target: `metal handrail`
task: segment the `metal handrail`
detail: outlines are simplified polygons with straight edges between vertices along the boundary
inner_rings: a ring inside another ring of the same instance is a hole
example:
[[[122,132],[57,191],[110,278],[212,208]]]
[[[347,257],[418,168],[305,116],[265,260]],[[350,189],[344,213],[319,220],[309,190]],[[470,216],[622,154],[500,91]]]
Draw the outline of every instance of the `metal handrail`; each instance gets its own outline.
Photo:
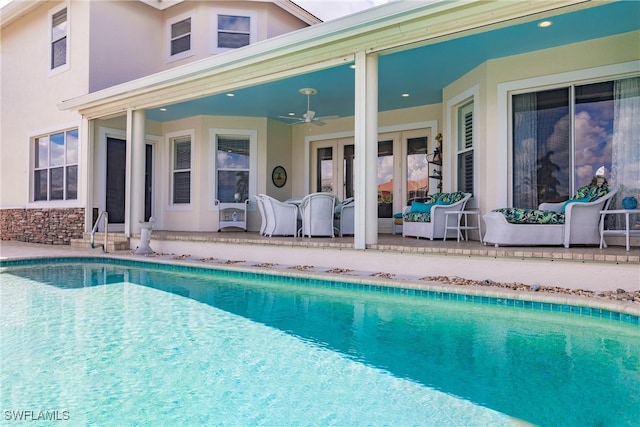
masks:
[[[92,229],[91,234],[91,248],[94,248],[94,236],[98,226],[101,218],[104,217],[104,235],[103,252],[107,254],[107,245],[108,223],[108,211],[102,211],[99,215]]]

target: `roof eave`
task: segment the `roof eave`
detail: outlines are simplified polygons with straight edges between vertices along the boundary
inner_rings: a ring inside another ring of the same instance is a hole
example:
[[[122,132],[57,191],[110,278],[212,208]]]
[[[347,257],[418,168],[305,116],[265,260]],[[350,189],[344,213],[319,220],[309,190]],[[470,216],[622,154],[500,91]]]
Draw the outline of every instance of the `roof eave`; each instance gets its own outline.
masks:
[[[392,49],[423,41],[431,37],[437,39],[487,23],[475,21],[489,17],[496,22],[505,22],[566,7],[587,7],[591,0],[563,0],[540,2],[508,2],[509,7],[504,6],[504,2],[434,0],[429,2],[393,2],[355,14],[283,35],[232,51],[161,72],[99,91],[61,102],[58,106],[62,110],[78,111],[91,117],[110,114],[130,108],[149,108],[154,106],[153,99],[163,99],[163,104],[168,102],[170,97],[163,96],[167,91],[173,95],[184,94],[187,86],[193,90],[193,98],[262,83],[286,77],[293,66],[291,61],[298,60],[296,71],[326,68],[353,59],[353,55],[358,49],[373,52]],[[245,79],[233,83],[219,84],[216,80],[217,76],[240,69],[244,70]],[[288,69],[263,70],[261,66],[266,63],[272,64],[285,56]],[[424,24],[424,20],[435,16],[427,29]],[[305,52],[315,52],[312,57],[305,56]]]

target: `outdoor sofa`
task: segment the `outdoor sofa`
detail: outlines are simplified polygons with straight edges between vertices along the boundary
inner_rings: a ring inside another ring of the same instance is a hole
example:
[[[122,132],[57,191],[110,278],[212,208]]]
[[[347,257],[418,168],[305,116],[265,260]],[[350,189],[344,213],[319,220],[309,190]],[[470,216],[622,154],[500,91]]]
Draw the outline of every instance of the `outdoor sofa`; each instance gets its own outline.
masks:
[[[608,208],[611,200],[616,193],[616,189],[610,189],[605,185],[588,185],[580,188],[572,198],[565,202],[555,203],[543,203],[536,209],[512,208],[501,208],[488,213],[483,216],[486,228],[484,243],[492,243],[497,247],[501,245],[523,246],[542,245],[563,245],[567,248],[573,244],[600,244],[599,223],[601,219],[600,211]]]
[[[451,211],[460,211],[464,210],[467,202],[473,194],[470,193],[454,192],[452,193],[434,193],[431,197],[429,203],[412,202],[412,204],[403,208],[402,215],[403,224],[402,229],[402,233],[404,237],[428,238],[432,240],[436,238],[445,238],[445,213]],[[447,231],[452,233],[451,237],[455,237],[456,230],[451,229]]]

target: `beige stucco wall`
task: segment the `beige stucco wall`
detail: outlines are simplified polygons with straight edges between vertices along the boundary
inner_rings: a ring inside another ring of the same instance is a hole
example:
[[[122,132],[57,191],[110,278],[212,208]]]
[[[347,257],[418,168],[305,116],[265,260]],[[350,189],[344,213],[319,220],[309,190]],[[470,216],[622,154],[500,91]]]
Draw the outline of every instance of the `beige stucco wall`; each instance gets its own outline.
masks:
[[[75,112],[60,111],[56,106],[61,100],[73,98],[87,93],[88,83],[87,69],[88,63],[88,2],[76,2],[70,3],[50,2],[44,4],[28,15],[2,28],[2,55],[0,79],[1,94],[0,163],[1,208],[32,206],[39,207],[34,203],[29,204],[30,184],[30,158],[32,142],[31,138],[52,132],[80,127],[81,116]],[[50,72],[50,60],[49,11],[63,4],[67,4],[69,21],[69,68],[61,72]],[[63,202],[47,202],[44,207],[70,207],[81,206],[87,188],[79,187],[79,200]],[[80,151],[86,149],[81,143]]]
[[[91,92],[125,82],[151,74],[162,69],[166,61],[163,55],[166,36],[162,12],[139,1],[93,1],[88,4],[91,10],[90,21],[90,88]]]
[[[498,109],[499,84],[565,73],[560,78],[572,83],[572,73],[577,73],[583,70],[640,60],[640,32],[636,31],[615,36],[504,58],[489,61],[466,74],[443,90],[443,102],[446,106],[448,101],[475,86],[478,86],[479,107],[476,111],[478,162],[477,171],[479,184],[477,194],[480,208],[485,211],[504,206],[510,200],[505,192],[496,189],[504,188],[509,178],[508,169],[503,165],[499,165],[497,159],[508,159],[509,148],[507,135],[503,135],[500,125],[507,118],[508,111]],[[448,150],[445,147],[445,155],[453,156],[455,146]],[[539,84],[557,84],[545,77]],[[617,77],[604,74],[595,78],[613,78]],[[445,137],[445,144],[451,142]],[[456,179],[454,174],[451,179]],[[598,74],[597,69],[593,73]]]

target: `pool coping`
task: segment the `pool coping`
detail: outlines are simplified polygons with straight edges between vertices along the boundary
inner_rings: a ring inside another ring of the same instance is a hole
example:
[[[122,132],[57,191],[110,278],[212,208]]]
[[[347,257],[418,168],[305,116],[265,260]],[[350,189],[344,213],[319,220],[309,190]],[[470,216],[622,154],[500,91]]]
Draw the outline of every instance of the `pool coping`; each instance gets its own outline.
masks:
[[[63,256],[39,256],[17,257],[0,260],[0,272],[8,267],[31,264],[40,264],[44,261],[57,262],[82,259],[88,262],[102,262],[106,260],[120,261],[126,264],[140,264],[164,266],[176,266],[185,271],[198,269],[312,280],[321,280],[354,289],[369,289],[392,294],[421,295],[438,299],[459,301],[538,310],[583,315],[631,324],[640,326],[640,304],[631,302],[615,300],[594,296],[586,296],[538,291],[522,291],[494,286],[458,285],[423,279],[416,276],[392,277],[377,276],[373,273],[363,271],[333,272],[330,268],[314,267],[298,269],[294,266],[276,264],[267,266],[263,263],[239,262],[214,258],[202,258],[167,256],[158,256],[150,257],[135,255],[102,254],[98,255],[81,255],[67,254]]]

